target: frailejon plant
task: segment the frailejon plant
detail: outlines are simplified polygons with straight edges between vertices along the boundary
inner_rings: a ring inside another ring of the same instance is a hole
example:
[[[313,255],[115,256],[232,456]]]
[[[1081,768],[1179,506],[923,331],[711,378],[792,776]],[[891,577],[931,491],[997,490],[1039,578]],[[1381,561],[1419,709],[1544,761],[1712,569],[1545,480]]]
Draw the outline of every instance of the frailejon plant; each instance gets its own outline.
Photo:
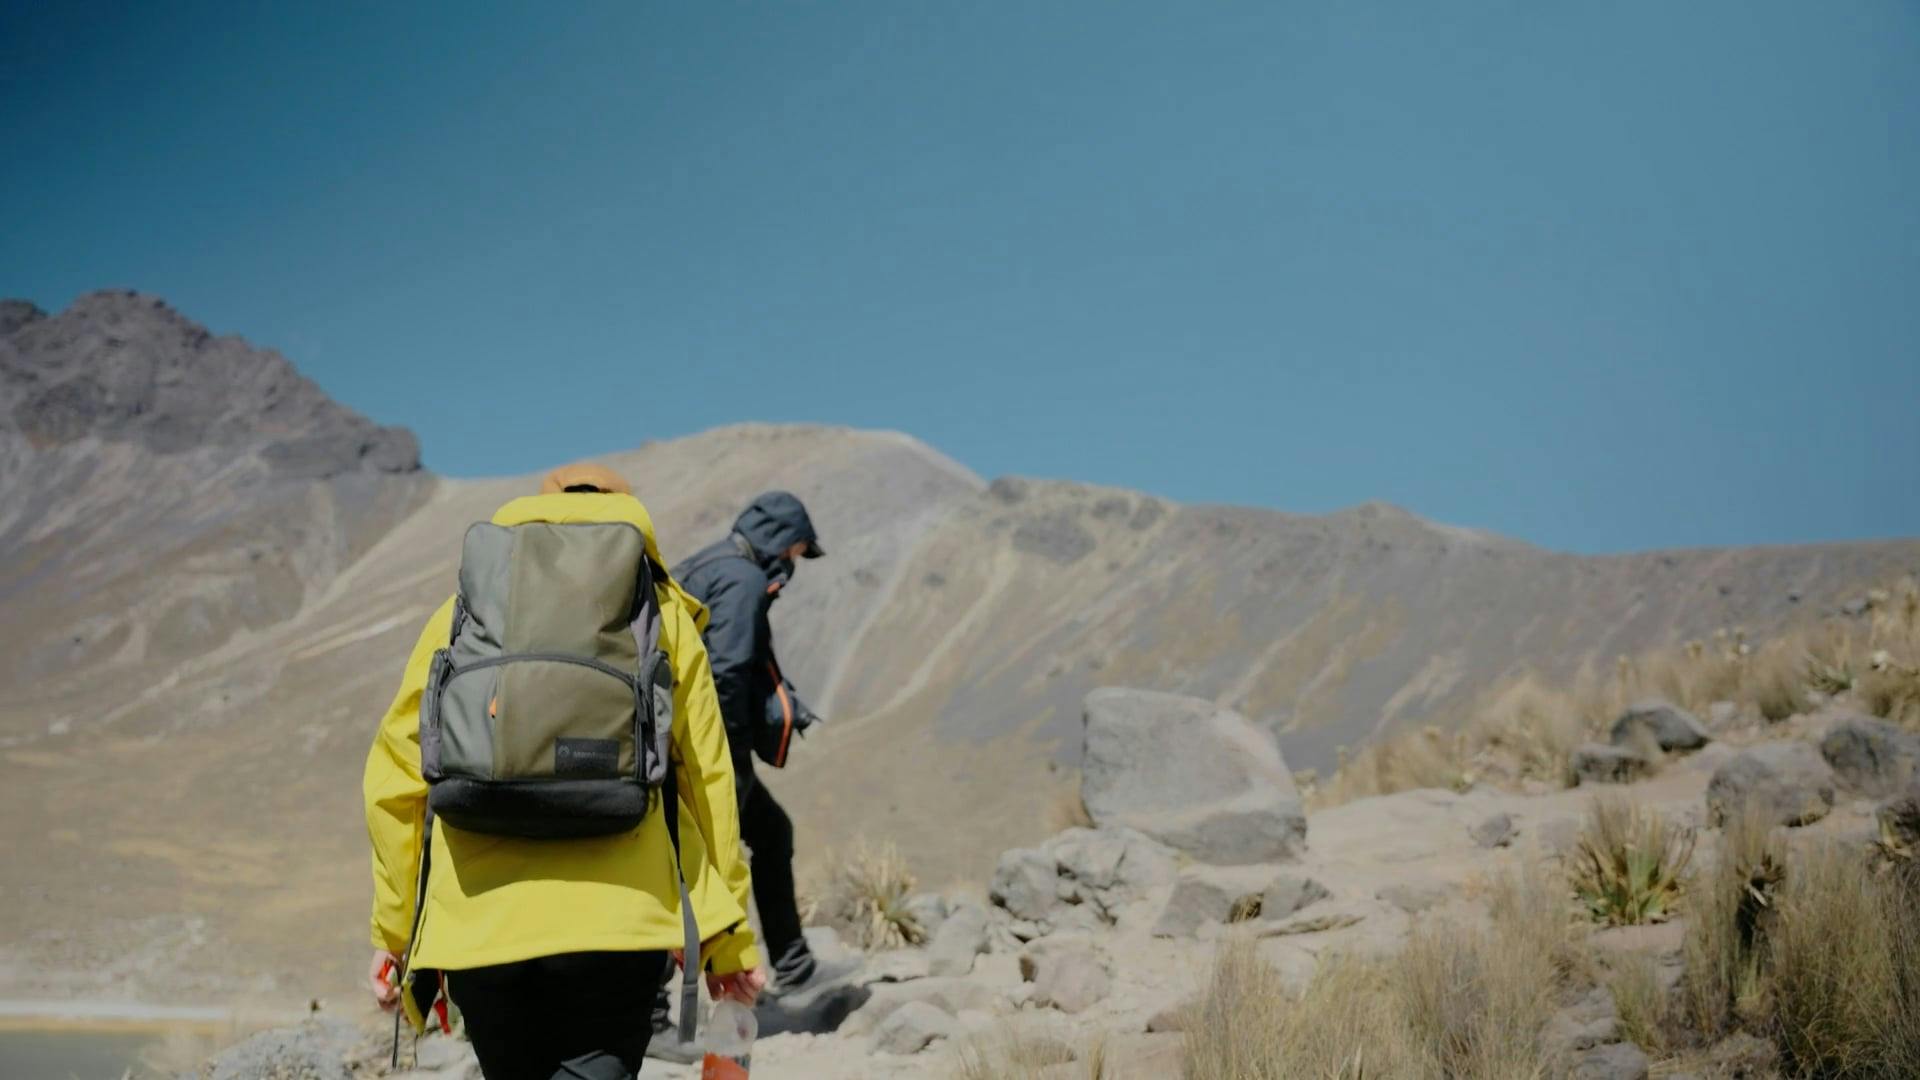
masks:
[[[1636,925],[1666,921],[1674,913],[1683,889],[1684,875],[1694,849],[1694,832],[1667,822],[1656,810],[1638,808],[1620,798],[1596,799],[1568,866],[1573,888],[1592,920],[1608,925]]]

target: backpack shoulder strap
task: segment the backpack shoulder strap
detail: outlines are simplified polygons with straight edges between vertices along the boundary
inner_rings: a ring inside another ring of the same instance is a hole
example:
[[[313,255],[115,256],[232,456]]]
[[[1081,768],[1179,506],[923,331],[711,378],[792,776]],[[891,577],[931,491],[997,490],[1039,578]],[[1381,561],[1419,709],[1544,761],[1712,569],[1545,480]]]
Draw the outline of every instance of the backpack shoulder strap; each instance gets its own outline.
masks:
[[[672,758],[671,715],[667,717],[669,730],[655,732],[652,742],[662,755],[663,776],[657,789],[670,845],[669,856],[677,889],[683,925],[683,958],[679,1032],[682,1043],[692,1043],[697,1033],[701,935],[681,861],[677,774]],[[659,639],[661,617],[654,583],[667,578],[666,571],[646,556],[640,569],[640,594],[636,599],[632,626],[644,671],[652,672],[655,652],[661,651]],[[652,686],[641,687],[646,707],[651,709]],[[671,672],[671,657],[664,660]]]

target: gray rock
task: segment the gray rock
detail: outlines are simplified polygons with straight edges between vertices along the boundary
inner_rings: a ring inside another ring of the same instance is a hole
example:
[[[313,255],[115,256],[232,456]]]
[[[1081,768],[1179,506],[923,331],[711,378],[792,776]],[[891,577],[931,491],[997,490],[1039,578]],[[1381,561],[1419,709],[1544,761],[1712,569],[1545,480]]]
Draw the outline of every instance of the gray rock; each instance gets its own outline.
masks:
[[[1158,937],[1194,937],[1203,925],[1227,923],[1240,896],[1238,892],[1203,874],[1191,871],[1178,881],[1152,931]]]
[[[1060,902],[1057,883],[1058,865],[1053,856],[1035,849],[1013,849],[1002,854],[994,872],[989,892],[991,900],[1020,920],[1043,920]]]
[[[895,1010],[879,1026],[875,1034],[875,1047],[884,1052],[902,1055],[917,1053],[935,1041],[950,1036],[955,1022],[951,1016],[936,1006],[923,1001],[910,1001]]]
[[[1427,880],[1418,880],[1393,883],[1377,890],[1376,897],[1409,914],[1418,914],[1446,902],[1456,893],[1455,887],[1443,882]]]
[[[1882,841],[1910,855],[1920,855],[1920,782],[1916,782],[1907,792],[1885,801],[1874,810]]]
[[[1750,805],[1770,824],[1797,826],[1809,824],[1824,818],[1834,805],[1835,783],[1834,773],[1812,746],[1795,740],[1759,744],[1739,752],[1715,771],[1705,794],[1710,822],[1718,827]]]
[[[1146,1022],[1146,1031],[1150,1033],[1183,1032],[1193,1025],[1197,1013],[1201,1006],[1201,1001],[1197,998],[1187,998],[1169,1004],[1152,1015]]]
[[[1652,767],[1645,757],[1630,749],[1597,743],[1587,743],[1576,748],[1571,759],[1571,768],[1577,783],[1628,783],[1648,775]]]
[[[1569,1080],[1645,1080],[1649,1076],[1650,1062],[1643,1050],[1629,1043],[1615,1042],[1588,1050],[1575,1061],[1568,1073]]]
[[[1111,976],[1103,960],[1090,948],[1063,948],[1045,951],[1031,957],[1031,962],[1022,966],[1031,972],[1034,985],[1033,1002],[1071,1014],[1078,1014],[1107,997],[1111,984]]]
[[[1664,752],[1683,752],[1697,750],[1713,739],[1706,727],[1692,714],[1664,700],[1654,699],[1630,705],[1615,721],[1611,729],[1609,741],[1616,747],[1637,748],[1649,744]]]
[[[1307,824],[1298,791],[1271,733],[1202,699],[1145,691],[1109,688],[1089,692],[1084,705],[1085,737],[1081,792],[1091,817],[1101,826],[1128,826],[1203,861],[1228,864],[1279,861],[1293,857],[1305,844]]]
[[[910,895],[904,903],[903,908],[915,920],[928,940],[934,935],[948,914],[949,904],[946,898],[936,893],[923,892]]]
[[[1887,795],[1902,791],[1920,775],[1920,737],[1885,721],[1863,716],[1848,716],[1831,727],[1820,743],[1820,753],[1839,778],[1849,786],[1873,795]]]
[[[205,1070],[211,1080],[257,1080],[262,1077],[283,1077],[289,1080],[352,1080],[347,1061],[359,1042],[359,1032],[350,1022],[334,1019],[313,1019],[297,1026],[273,1029],[255,1034],[215,1056]]]
[[[929,977],[933,973],[931,955],[925,950],[914,948],[901,948],[891,950],[869,957],[856,976],[857,980],[872,983],[902,982]]]
[[[1503,812],[1491,815],[1472,827],[1470,834],[1476,845],[1483,849],[1492,849],[1508,846],[1512,841],[1516,832],[1511,815]]]
[[[1275,877],[1262,895],[1261,916],[1262,920],[1279,920],[1284,919],[1329,896],[1328,890],[1314,879],[1297,874],[1283,873]]]
[[[1604,988],[1596,987],[1575,1003],[1554,1014],[1542,1034],[1543,1044],[1550,1054],[1564,1060],[1571,1060],[1594,1048],[1615,1042],[1620,1038],[1617,1009],[1610,993]]]
[[[871,987],[870,995],[859,1009],[846,1019],[841,1030],[847,1034],[856,1035],[873,1032],[899,1009],[913,1002],[926,1003],[951,1016],[970,1011],[992,1012],[1005,1007],[1006,999],[1001,992],[985,982],[972,978],[930,977],[908,982],[882,984]]]
[[[1715,701],[1709,705],[1707,721],[1710,730],[1723,731],[1733,726],[1740,716],[1739,706],[1733,701]]]
[[[964,976],[971,972],[977,956],[988,948],[989,936],[989,919],[987,911],[975,902],[962,901],[951,908],[928,944],[927,952],[930,958],[931,974],[946,976]]]
[[[1744,1032],[1736,1032],[1714,1045],[1708,1052],[1708,1060],[1715,1068],[1711,1071],[1717,1076],[1754,1077],[1773,1076],[1779,1064],[1779,1054],[1772,1041]]]
[[[1172,881],[1176,873],[1176,859],[1173,850],[1134,829],[1115,827],[1092,829],[1069,829],[1048,840],[1042,847],[1057,861],[1061,875],[1096,893],[1104,893],[1119,890],[1134,892],[1154,888]]]

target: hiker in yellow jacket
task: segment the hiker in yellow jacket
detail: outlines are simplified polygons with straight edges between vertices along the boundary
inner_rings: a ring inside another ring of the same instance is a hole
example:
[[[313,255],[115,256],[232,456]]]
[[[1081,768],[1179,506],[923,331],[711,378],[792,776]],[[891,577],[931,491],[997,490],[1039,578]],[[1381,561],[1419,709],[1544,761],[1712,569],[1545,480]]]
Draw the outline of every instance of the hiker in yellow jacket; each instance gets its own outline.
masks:
[[[455,602],[449,597],[424,627],[369,754],[362,783],[375,878],[369,987],[383,1009],[401,1005],[394,971],[445,972],[448,995],[459,1005],[486,1077],[634,1076],[652,1032],[649,1016],[654,988],[686,938],[665,815],[649,812],[636,829],[614,835],[561,840],[482,835],[434,819],[423,912],[415,911],[428,789],[422,774],[419,712],[433,654],[449,641]],[[714,996],[752,1001],[766,981],[747,917],[750,871],[741,851],[731,759],[700,632],[706,615],[701,605],[664,574],[655,582],[660,612],[659,639],[674,672],[671,758],[679,795],[679,861],[702,943],[696,965]],[[649,557],[661,562],[649,515],[617,475],[596,466],[568,466],[547,475],[540,494],[507,502],[492,518],[497,525],[627,522],[639,529]]]

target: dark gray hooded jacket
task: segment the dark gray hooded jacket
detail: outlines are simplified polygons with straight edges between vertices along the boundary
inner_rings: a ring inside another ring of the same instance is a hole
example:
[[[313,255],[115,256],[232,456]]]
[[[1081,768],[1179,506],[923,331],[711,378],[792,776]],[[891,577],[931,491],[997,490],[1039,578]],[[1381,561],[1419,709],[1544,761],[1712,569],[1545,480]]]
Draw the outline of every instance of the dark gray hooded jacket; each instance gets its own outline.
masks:
[[[729,536],[697,552],[674,568],[673,577],[709,609],[709,621],[704,636],[720,706],[738,772],[750,772],[754,732],[774,688],[778,670],[768,615],[772,604],[794,567],[780,555],[796,543],[807,542],[806,558],[824,554],[804,505],[792,494],[776,491],[758,496],[738,517]]]

